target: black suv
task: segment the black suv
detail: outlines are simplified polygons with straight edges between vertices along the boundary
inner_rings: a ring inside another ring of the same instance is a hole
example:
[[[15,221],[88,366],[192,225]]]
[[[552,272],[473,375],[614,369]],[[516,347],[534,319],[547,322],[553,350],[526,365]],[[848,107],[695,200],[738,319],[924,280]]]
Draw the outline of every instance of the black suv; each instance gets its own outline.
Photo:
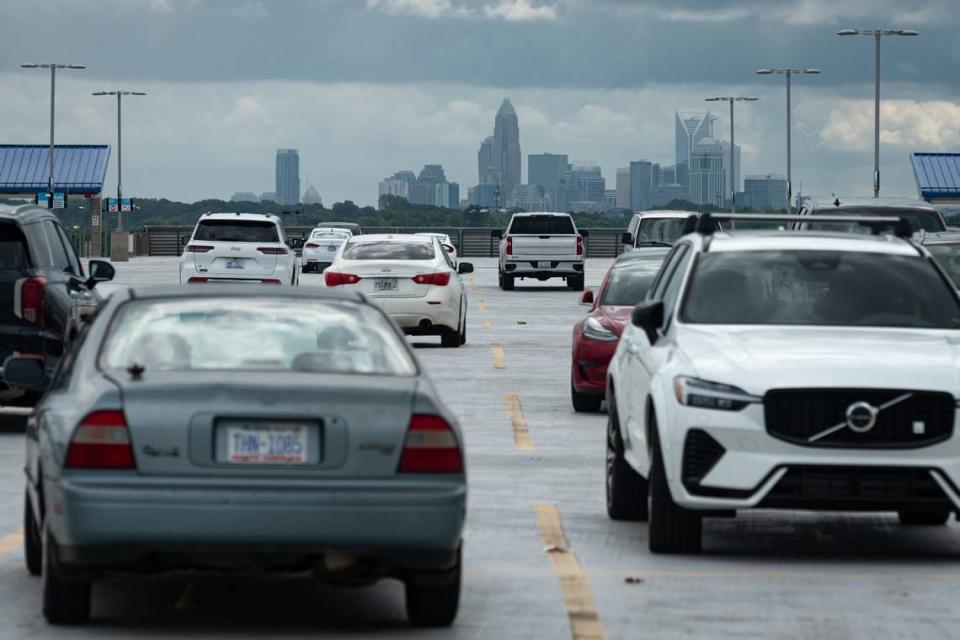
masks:
[[[112,280],[115,268],[107,261],[90,260],[90,277],[85,275],[81,264],[59,220],[48,210],[33,206],[11,207],[0,206],[0,365],[12,354],[31,355],[43,360],[47,377],[51,376],[70,341],[77,335],[85,318],[95,310],[102,299],[93,290],[97,282]],[[0,406],[30,407],[37,401],[36,394],[5,385],[0,369]]]

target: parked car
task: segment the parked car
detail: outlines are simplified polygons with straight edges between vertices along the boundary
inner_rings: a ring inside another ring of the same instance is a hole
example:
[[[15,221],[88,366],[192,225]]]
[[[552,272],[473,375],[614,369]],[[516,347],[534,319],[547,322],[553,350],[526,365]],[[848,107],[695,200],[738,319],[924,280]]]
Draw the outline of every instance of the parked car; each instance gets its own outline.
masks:
[[[435,237],[440,240],[442,245],[449,255],[455,268],[458,263],[458,257],[457,250],[449,235],[444,233],[425,232],[421,232],[416,234],[417,235],[429,237]]]
[[[102,300],[95,289],[96,283],[112,280],[115,269],[109,262],[91,259],[87,276],[60,221],[51,211],[33,206],[8,207],[0,205],[0,365],[12,354],[37,358],[48,376],[57,368],[67,347],[78,335],[85,319],[95,312]],[[37,402],[38,394],[3,381],[0,372],[0,406],[29,407]]]
[[[29,573],[43,576],[43,613],[50,624],[79,623],[90,618],[91,585],[105,575],[120,572],[151,574],[169,570],[311,573],[326,581],[362,585],[388,576],[404,581],[408,616],[417,625],[446,626],[456,617],[461,583],[461,542],[466,506],[466,482],[460,429],[395,326],[377,305],[341,291],[212,285],[208,287],[155,287],[115,292],[71,354],[72,361],[48,384],[38,362],[22,356],[6,360],[15,382],[27,389],[49,388],[30,423],[26,447],[25,557]]]
[[[318,229],[327,228],[345,229],[350,231],[353,236],[363,235],[363,231],[359,224],[348,222],[335,222],[323,222],[319,223],[314,227]]]
[[[369,234],[352,238],[342,246],[333,263],[323,274],[327,287],[343,287],[363,294],[376,303],[409,335],[439,335],[443,347],[456,348],[466,343],[467,293],[458,275],[473,272],[473,265],[462,261],[456,269],[437,238],[406,234]]]
[[[321,272],[330,265],[343,243],[353,236],[348,229],[330,228],[316,228],[312,232],[303,246],[301,261],[303,273]]]
[[[942,214],[932,205],[922,200],[913,198],[871,198],[867,197],[849,198],[833,198],[811,200],[803,204],[798,213],[801,216],[839,215],[844,216],[887,216],[908,220],[914,231],[940,232],[948,230]],[[829,231],[833,232],[840,231],[870,233],[870,228],[862,225],[850,224],[840,227],[832,223],[814,223],[803,222],[798,225],[800,229]]]
[[[927,233],[922,231],[915,237],[933,257],[951,280],[956,287],[960,288],[960,231],[952,231]]]
[[[649,519],[649,548],[656,553],[699,552],[704,514],[756,508],[895,512],[904,525],[942,525],[959,506],[960,456],[955,445],[956,404],[960,394],[956,365],[960,352],[956,339],[960,325],[960,296],[925,249],[911,242],[909,231],[884,219],[849,216],[830,224],[887,225],[900,230],[904,237],[808,231],[762,231],[691,234],[677,242],[642,304],[636,307],[608,369],[607,508],[612,519]]]
[[[631,252],[623,254],[615,261],[606,274],[597,293],[587,289],[581,297],[581,304],[589,305],[590,309],[586,316],[574,326],[573,333],[571,371],[571,398],[574,409],[579,412],[595,412],[600,410],[606,389],[607,366],[615,351],[617,343],[634,307],[643,300],[668,251],[664,248],[653,248],[640,252]]]
[[[670,247],[683,235],[685,226],[689,217],[700,215],[696,212],[667,210],[652,210],[635,213],[628,224],[628,229],[622,236],[621,240],[630,250],[645,247]]]
[[[587,231],[579,232],[570,214],[541,212],[537,213],[516,213],[512,215],[505,233],[494,229],[492,236],[500,239],[498,273],[500,287],[504,290],[513,290],[516,279],[531,278],[543,281],[553,278],[563,278],[571,289],[581,292],[584,288],[584,239]]]
[[[274,215],[245,213],[207,213],[200,218],[180,258],[180,284],[207,283],[255,283],[285,285],[297,285],[299,280],[299,270],[293,248],[300,245],[299,241],[288,240],[280,218]]]

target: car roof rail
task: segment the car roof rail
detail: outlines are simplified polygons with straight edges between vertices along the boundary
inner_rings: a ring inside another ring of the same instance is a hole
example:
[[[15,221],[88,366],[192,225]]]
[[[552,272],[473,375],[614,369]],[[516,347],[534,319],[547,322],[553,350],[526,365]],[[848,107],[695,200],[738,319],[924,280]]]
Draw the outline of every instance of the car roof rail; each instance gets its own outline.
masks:
[[[692,216],[688,219],[685,231],[691,227],[690,234],[694,232],[703,235],[712,235],[716,230],[717,222],[727,221],[799,223],[856,224],[869,228],[874,235],[879,235],[886,229],[892,229],[893,235],[902,238],[912,238],[914,231],[912,226],[907,218],[896,216],[854,216],[832,215],[803,216],[779,214],[743,214],[721,213],[704,213],[699,216]]]

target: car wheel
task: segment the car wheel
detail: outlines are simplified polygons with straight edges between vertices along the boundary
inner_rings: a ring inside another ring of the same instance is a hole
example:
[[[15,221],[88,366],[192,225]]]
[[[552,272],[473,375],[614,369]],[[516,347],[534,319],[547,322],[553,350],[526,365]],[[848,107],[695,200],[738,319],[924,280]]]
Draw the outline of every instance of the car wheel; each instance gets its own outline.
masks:
[[[512,275],[503,274],[503,279],[503,287],[502,287],[504,291],[510,291],[514,290],[515,281],[515,277]]]
[[[498,268],[498,287],[502,289],[503,289],[504,283],[504,274],[502,270]]]
[[[600,411],[603,399],[602,395],[596,394],[582,393],[577,391],[571,378],[571,385],[570,389],[573,408],[576,412],[587,413],[595,413]]]
[[[31,576],[40,576],[42,572],[43,547],[40,527],[34,513],[29,497],[29,493],[25,490],[24,497],[24,550],[26,567]]]
[[[448,572],[438,574],[434,573],[414,574],[405,580],[406,607],[409,621],[414,625],[424,627],[449,627],[455,619],[458,611],[461,587],[461,550],[458,549],[455,569]]]
[[[461,322],[461,328],[459,336],[460,345],[465,345],[467,340],[467,329],[466,306],[464,309],[463,318]]]
[[[655,423],[651,425],[651,444],[652,456],[649,481],[649,548],[651,552],[667,554],[676,553],[698,553],[702,547],[702,516],[693,510],[686,509],[676,504],[673,499],[667,482],[661,448],[657,434],[657,427]]]
[[[606,453],[606,502],[608,515],[612,520],[646,521],[648,516],[648,490],[647,481],[628,464],[624,457],[624,449],[619,422],[615,409],[611,403],[608,414]]]
[[[75,624],[87,621],[90,617],[91,603],[91,583],[86,581],[68,581],[59,576],[56,544],[48,531],[43,542],[44,557],[42,577],[43,583],[43,615],[49,624]]]
[[[898,512],[900,524],[914,526],[930,526],[945,525],[950,515],[950,511],[922,511],[902,510]]]
[[[585,276],[583,275],[568,278],[568,284],[569,288],[575,291],[583,291],[585,286]]]
[[[459,330],[444,328],[441,334],[441,346],[444,348],[457,348],[461,345],[460,338],[460,334]]]

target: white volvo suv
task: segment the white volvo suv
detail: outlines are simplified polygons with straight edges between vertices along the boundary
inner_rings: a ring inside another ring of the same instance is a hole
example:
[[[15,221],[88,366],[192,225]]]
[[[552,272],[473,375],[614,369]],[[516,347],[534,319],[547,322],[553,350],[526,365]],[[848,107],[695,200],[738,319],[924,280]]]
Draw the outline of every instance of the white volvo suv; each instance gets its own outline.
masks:
[[[223,283],[232,282],[295,285],[299,280],[299,272],[292,242],[288,241],[281,220],[274,215],[245,213],[211,213],[201,216],[188,243],[184,247],[179,266],[180,284],[214,282]]]
[[[748,508],[898,512],[902,524],[941,525],[960,507],[960,436],[956,432],[956,410],[960,388],[960,295],[927,251],[909,241],[910,225],[897,224],[897,235],[790,231],[711,232],[710,216],[702,216],[696,230],[678,241],[622,336],[608,371],[607,509],[613,519],[649,520],[649,546],[654,553],[699,552],[704,516],[724,516]],[[823,217],[819,222],[889,227],[891,218]],[[744,216],[713,216],[713,220],[738,220]]]

